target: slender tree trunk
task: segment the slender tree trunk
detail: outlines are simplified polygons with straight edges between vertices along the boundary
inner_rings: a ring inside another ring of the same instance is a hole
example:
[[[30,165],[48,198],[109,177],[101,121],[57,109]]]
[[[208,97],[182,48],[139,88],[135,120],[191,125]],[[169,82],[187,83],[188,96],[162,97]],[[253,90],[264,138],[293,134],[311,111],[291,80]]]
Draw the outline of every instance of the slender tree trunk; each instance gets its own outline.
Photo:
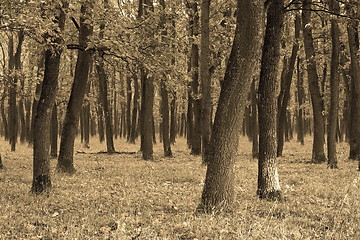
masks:
[[[252,113],[251,117],[252,125],[252,157],[254,158],[258,158],[259,151],[258,132],[258,102],[256,88],[256,83],[255,78],[252,82],[251,89],[251,109]]]
[[[280,44],[282,33],[282,28],[284,16],[284,0],[271,0],[268,7],[267,20],[262,56],[259,89],[259,150],[258,173],[258,188],[257,193],[260,198],[271,199],[276,199],[281,198],[281,192],[276,161],[276,133],[277,111],[276,97],[277,83],[277,74],[280,51]]]
[[[332,49],[331,62],[330,85],[330,103],[328,117],[328,131],[327,135],[328,157],[328,168],[333,169],[337,168],[336,143],[336,132],[338,124],[339,93],[339,84],[340,78],[339,74],[340,56],[340,32],[338,24],[338,20],[335,18],[331,18],[331,31]],[[340,12],[340,8],[339,3],[335,0],[330,0],[330,8],[333,12],[338,13]]]
[[[89,50],[78,50],[78,57],[75,70],[74,80],[72,85],[71,94],[68,103],[64,122],[62,132],[57,168],[58,171],[72,174],[76,171],[73,164],[74,144],[79,120],[79,116],[86,90],[90,66],[91,60],[91,55]],[[89,5],[81,5],[81,12],[79,34],[79,45],[85,49],[89,40],[89,37],[92,33],[92,28],[89,23],[90,11],[93,8]]]
[[[295,65],[297,54],[299,47],[299,38],[300,34],[301,22],[300,15],[297,14],[295,18],[295,40],[289,62],[288,66],[286,67],[285,78],[285,83],[284,88],[283,95],[278,98],[279,103],[278,114],[279,115],[277,127],[277,139],[278,143],[277,148],[277,156],[282,156],[283,149],[284,143],[284,133],[286,122],[286,117],[287,109],[290,98],[290,91]]]
[[[105,139],[104,121],[103,111],[100,100],[100,97],[99,97],[97,110],[98,118],[98,127],[99,137],[99,141],[102,143]]]
[[[57,105],[58,104],[54,103],[52,110],[50,126],[51,131],[50,132],[50,146],[51,148],[50,153],[51,157],[56,158],[57,158],[58,152],[58,124],[57,109]]]
[[[97,71],[99,79],[99,91],[102,107],[104,113],[105,121],[105,135],[106,139],[107,151],[108,153],[112,153],[116,151],[115,150],[113,139],[113,131],[111,119],[111,111],[109,106],[108,93],[108,82],[106,73],[104,67],[104,62],[100,59],[98,59],[98,63],[96,66]]]
[[[1,102],[1,113],[3,125],[5,133],[5,140],[8,140],[9,138],[9,131],[7,117],[5,111],[4,101],[6,100],[2,99]]]
[[[14,56],[14,41],[13,36],[11,33],[9,37],[8,52],[9,60],[8,64],[9,78],[10,87],[9,85],[9,94],[8,101],[9,107],[8,114],[9,140],[11,147],[11,151],[15,151],[16,149],[17,133],[17,119],[16,98],[16,91],[17,77],[12,76],[12,74],[14,70],[15,63]]]
[[[192,144],[193,136],[192,138],[193,132],[193,98],[191,94],[191,90],[189,85],[188,87],[188,94],[187,111],[187,144],[190,149],[192,148]]]
[[[302,144],[300,145],[304,145],[304,121],[303,114],[304,110],[303,109],[304,99],[304,95],[303,78],[302,69],[300,68],[301,64],[301,59],[302,58],[298,57],[297,64],[297,91],[298,107],[297,126],[297,141],[298,141]]]
[[[313,112],[313,120],[314,130],[313,145],[312,158],[312,162],[317,163],[325,162],[326,158],[324,150],[325,136],[325,119],[323,114],[324,110],[324,103],[320,91],[319,82],[319,78],[317,72],[317,67],[315,55],[315,49],[313,41],[312,29],[311,24],[311,8],[312,0],[304,0],[303,8],[306,9],[302,13],[302,21],[304,40],[304,44],[307,66],[308,77],[309,85],[309,89],[311,97]]]
[[[201,116],[202,138],[202,143],[203,153],[206,151],[207,145],[209,144],[211,135],[211,129],[212,125],[211,120],[211,80],[209,71],[210,63],[210,41],[209,37],[210,33],[209,26],[210,0],[201,0],[201,27],[200,50],[200,70],[201,90],[202,98],[201,96],[202,103]],[[205,160],[205,155],[203,154],[203,163]]]
[[[201,212],[212,212],[220,210],[231,210],[235,196],[234,185],[235,172],[234,168],[240,133],[246,100],[253,76],[253,71],[258,63],[259,51],[261,44],[262,31],[263,1],[259,1],[237,0],[238,5],[235,36],[221,89],[217,110],[215,116],[212,135],[208,150],[205,154],[207,165],[207,169],[204,188],[203,189],[201,203],[197,210]]]
[[[170,105],[170,111],[171,115],[170,122],[170,143],[173,144],[175,143],[176,139],[177,132],[176,115],[176,92],[174,92],[173,95]]]
[[[169,113],[169,109],[168,92],[166,88],[166,84],[164,80],[162,80],[161,83],[161,98],[162,102],[161,106],[162,124],[162,130],[161,128],[162,134],[163,143],[164,155],[167,157],[171,157],[172,155],[170,140],[170,132]]]
[[[50,115],[55,99],[57,90],[61,50],[62,49],[56,48],[51,49],[47,49],[45,53],[45,67],[41,93],[38,105],[34,123],[33,161],[33,178],[31,192],[38,194],[46,192],[51,188],[50,167],[49,145],[50,137]],[[64,11],[60,10],[60,16],[56,17],[60,30],[64,30],[65,18]],[[60,39],[56,37],[52,39],[54,46],[60,45]],[[56,36],[58,34],[52,33]]]
[[[132,94],[131,81],[131,77],[129,76],[127,77],[126,86],[126,99],[127,97],[126,106],[126,121],[127,137],[127,141],[130,141],[131,137],[131,127],[132,129],[131,123],[132,119],[131,118],[131,104]]]
[[[130,138],[129,142],[133,144],[135,144],[135,141],[137,136],[137,132],[138,108],[139,90],[139,86],[137,77],[135,75],[133,79],[134,81],[134,92],[133,107],[132,112],[131,127]]]

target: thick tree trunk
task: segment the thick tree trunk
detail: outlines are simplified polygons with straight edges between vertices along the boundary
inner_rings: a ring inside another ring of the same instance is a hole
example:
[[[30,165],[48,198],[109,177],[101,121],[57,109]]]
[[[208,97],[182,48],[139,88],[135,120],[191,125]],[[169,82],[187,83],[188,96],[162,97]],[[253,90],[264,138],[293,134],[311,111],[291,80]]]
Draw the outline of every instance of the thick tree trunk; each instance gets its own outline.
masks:
[[[299,47],[299,38],[300,34],[301,22],[300,15],[297,14],[295,18],[295,40],[289,62],[288,66],[286,66],[285,79],[283,94],[278,97],[279,105],[278,112],[277,137],[277,157],[282,156],[283,149],[284,143],[284,133],[286,122],[286,118],[287,108],[290,98],[290,91],[295,65],[297,54]]]
[[[211,80],[209,71],[210,63],[210,41],[209,37],[210,33],[209,24],[210,4],[210,0],[201,0],[201,26],[200,49],[200,73],[202,102],[201,103],[201,116],[202,138],[202,143],[203,153],[206,151],[207,145],[209,144],[211,135],[211,129],[212,125],[211,120]],[[205,160],[205,155],[203,154],[203,163]]]
[[[50,153],[51,157],[56,158],[58,154],[58,124],[57,109],[57,105],[58,104],[54,103],[52,110],[50,126],[50,150],[51,148]]]
[[[331,62],[330,85],[330,103],[328,117],[327,148],[328,146],[328,168],[333,169],[337,168],[336,143],[336,134],[338,123],[339,94],[339,84],[340,78],[339,74],[340,56],[340,30],[338,24],[338,20],[334,17],[331,21],[331,31],[332,49]],[[339,3],[335,0],[330,0],[330,8],[333,12],[338,13],[340,12],[340,8]]]
[[[347,28],[348,38],[350,53],[351,62],[350,66],[351,88],[350,93],[351,91],[350,106],[351,106],[350,113],[350,124],[349,128],[350,142],[350,150],[349,159],[359,160],[359,165],[360,163],[360,115],[360,70],[358,53],[359,49],[358,21],[354,20],[348,20]],[[348,13],[352,13],[353,9],[349,6]]]
[[[325,162],[326,158],[324,150],[325,138],[325,119],[323,114],[324,110],[324,103],[320,91],[319,82],[319,78],[317,72],[317,67],[315,55],[315,49],[313,41],[312,29],[311,24],[311,6],[312,0],[304,0],[304,4],[303,7],[306,11],[302,11],[302,21],[305,53],[307,61],[307,69],[308,75],[309,89],[311,97],[313,112],[313,121],[314,129],[312,157],[312,163],[318,163]]]
[[[45,67],[41,93],[36,113],[34,124],[33,158],[33,178],[31,192],[36,194],[40,194],[46,192],[51,188],[50,167],[49,145],[50,137],[50,115],[55,99],[57,90],[61,50],[61,49],[56,48],[46,50],[45,55]],[[60,30],[64,30],[65,16],[64,12],[60,10],[60,15],[57,19]],[[55,37],[52,43],[56,46],[60,43],[60,39]]]
[[[262,56],[259,89],[259,150],[258,173],[258,188],[257,193],[260,198],[271,199],[277,199],[281,198],[281,190],[279,180],[278,171],[276,163],[276,133],[277,111],[276,95],[277,85],[277,74],[280,51],[280,44],[282,33],[282,28],[284,16],[284,0],[271,0],[268,7],[267,20]]]
[[[105,139],[104,121],[103,111],[100,100],[99,98],[98,102],[97,113],[98,121],[98,125],[99,141],[102,143]]]
[[[72,85],[71,94],[68,103],[64,122],[62,132],[59,155],[58,159],[57,170],[61,172],[74,173],[75,169],[73,163],[74,145],[79,118],[79,116],[86,90],[91,60],[91,55],[89,50],[78,50],[78,57],[75,70],[74,80]],[[91,6],[85,5],[81,5],[81,12],[79,34],[79,45],[85,49],[89,40],[89,37],[92,33],[92,27],[89,23],[89,18]]]
[[[233,44],[221,89],[220,96],[214,122],[212,135],[208,150],[205,154],[207,165],[207,169],[204,187],[201,202],[197,210],[201,212],[212,212],[220,210],[230,210],[232,206],[235,196],[234,184],[235,172],[234,168],[240,133],[246,100],[253,76],[253,72],[258,62],[259,51],[261,44],[262,31],[263,1],[257,0],[252,1],[244,0],[238,0],[237,23]]]

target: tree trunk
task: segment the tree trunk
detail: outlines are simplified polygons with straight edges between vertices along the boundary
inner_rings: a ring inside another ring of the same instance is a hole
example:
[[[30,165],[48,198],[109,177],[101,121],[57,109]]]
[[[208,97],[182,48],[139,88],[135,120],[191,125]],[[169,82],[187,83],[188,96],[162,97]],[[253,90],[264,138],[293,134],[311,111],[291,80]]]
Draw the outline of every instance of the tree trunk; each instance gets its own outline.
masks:
[[[231,210],[235,195],[234,186],[235,171],[234,166],[238,146],[243,115],[248,92],[253,78],[253,72],[258,62],[259,50],[261,45],[263,6],[263,1],[257,0],[252,1],[244,0],[237,0],[238,5],[236,27],[234,40],[221,89],[218,105],[215,117],[211,139],[208,150],[205,154],[207,165],[207,171],[202,196],[201,203],[197,210],[201,212],[212,212],[222,210]]]
[[[258,173],[258,187],[257,194],[259,198],[270,199],[277,199],[281,198],[281,192],[276,161],[276,133],[277,111],[276,95],[277,85],[277,74],[280,51],[280,44],[282,33],[282,28],[284,16],[284,0],[271,0],[268,7],[267,20],[262,56],[259,89],[259,150]]]
[[[0,107],[1,109],[1,113],[3,125],[5,134],[4,133],[5,137],[5,140],[8,140],[9,138],[9,131],[7,117],[5,111],[4,101],[6,100],[2,99],[1,101],[1,105]]]
[[[319,78],[317,72],[317,67],[315,55],[315,47],[314,47],[311,23],[311,8],[312,0],[304,0],[303,8],[306,9],[302,13],[302,21],[305,53],[307,61],[307,69],[308,75],[309,89],[311,97],[313,112],[313,121],[314,129],[312,157],[312,162],[317,163],[326,162],[326,157],[324,152],[325,134],[325,121],[323,113],[324,111],[324,103],[320,91],[319,82]]]
[[[170,104],[170,111],[171,115],[170,122],[170,143],[173,144],[175,143],[176,139],[177,132],[176,115],[176,92],[174,92],[173,95],[173,97]]]
[[[50,137],[50,115],[55,99],[57,90],[60,60],[61,48],[50,49],[49,45],[45,53],[45,67],[41,93],[36,113],[34,124],[33,160],[33,178],[31,192],[36,194],[40,194],[46,192],[51,188],[50,167],[49,145]],[[64,11],[60,10],[60,16],[56,17],[61,32],[64,29],[65,17]],[[51,39],[54,46],[59,46],[61,40],[56,36]],[[53,34],[57,36],[54,29]]]
[[[97,110],[98,118],[98,125],[99,141],[102,143],[105,139],[105,135],[103,114],[103,110],[101,104],[100,97],[99,97]]]
[[[98,62],[96,66],[97,71],[99,80],[99,93],[104,114],[105,120],[105,135],[106,139],[107,151],[108,153],[112,153],[116,151],[115,150],[113,139],[113,134],[111,116],[111,111],[109,107],[108,92],[108,82],[104,67],[104,63],[102,59],[98,59]]]
[[[169,110],[168,92],[167,90],[165,80],[161,80],[161,101],[162,99],[161,105],[162,125],[162,129],[159,130],[162,131],[163,146],[164,152],[164,156],[168,157],[172,157],[172,154],[170,140],[170,135]]]
[[[131,77],[129,76],[127,77],[126,86],[126,99],[127,97],[126,106],[126,121],[127,137],[127,141],[130,141],[131,135],[131,127],[132,129],[131,123],[132,119],[131,118],[131,104],[132,94],[131,81]]]
[[[134,81],[134,90],[133,107],[132,112],[131,127],[130,138],[129,142],[133,144],[135,144],[135,141],[137,136],[137,132],[138,108],[139,90],[139,86],[137,76],[136,78],[136,74],[133,79]]]
[[[11,151],[15,151],[16,149],[17,133],[17,119],[16,98],[16,91],[17,77],[13,76],[12,75],[12,74],[14,70],[15,63],[14,56],[14,43],[13,36],[14,35],[10,34],[9,39],[8,52],[9,60],[8,64],[9,78],[9,84],[10,82],[9,91],[8,103],[9,105],[8,111],[9,135],[9,139],[11,147]]]
[[[278,97],[279,105],[278,111],[279,111],[278,115],[277,134],[277,139],[278,143],[277,148],[277,157],[282,156],[283,149],[284,143],[284,133],[286,122],[286,118],[287,108],[290,98],[290,92],[293,75],[293,71],[294,71],[297,54],[299,47],[299,41],[301,22],[300,16],[297,14],[295,18],[295,40],[289,62],[288,66],[286,66],[285,79],[283,94]]]
[[[74,80],[72,85],[71,94],[68,103],[64,122],[62,132],[58,162],[57,167],[57,171],[73,174],[75,170],[73,163],[74,145],[76,135],[76,131],[78,126],[79,116],[86,90],[91,60],[91,55],[89,50],[78,50],[78,56],[75,71]],[[89,23],[90,11],[93,8],[89,5],[81,5],[81,12],[79,34],[79,45],[85,49],[86,49],[89,37],[92,33],[92,27]]]
[[[327,148],[328,146],[328,168],[333,169],[337,168],[336,143],[336,133],[338,124],[337,119],[338,121],[339,96],[339,76],[340,54],[340,32],[338,24],[338,20],[335,18],[331,18],[331,31],[332,49],[331,62],[330,85],[330,103],[328,117]],[[339,3],[335,0],[330,0],[330,8],[333,12],[338,13],[340,12],[340,8]]]
[[[354,20],[348,20],[347,28],[348,38],[350,53],[351,62],[350,67],[351,87],[351,91],[350,106],[351,106],[350,113],[350,124],[349,128],[350,138],[350,150],[349,159],[359,160],[359,166],[360,164],[360,127],[360,70],[358,53],[359,49],[358,21]],[[348,13],[353,13],[353,9],[349,5]]]
[[[193,132],[193,98],[191,94],[191,86],[188,86],[188,91],[187,96],[188,94],[187,109],[187,144],[190,149],[192,148],[192,144],[193,136],[192,138]]]
[[[252,82],[251,89],[251,108],[252,116],[251,114],[252,128],[252,157],[254,158],[258,158],[259,151],[258,134],[258,102],[256,88],[256,83],[255,78]]]
[[[51,149],[50,153],[51,157],[56,158],[58,154],[57,155],[58,149],[58,124],[57,109],[57,105],[58,104],[54,103],[52,110],[50,126],[50,138],[51,136],[50,143]]]
[[[297,64],[297,93],[298,107],[297,126],[297,141],[299,141],[303,146],[304,144],[304,120],[303,115],[304,109],[303,111],[304,97],[304,93],[305,93],[303,85],[303,77],[301,65],[301,59],[302,58],[298,57]]]
[[[201,116],[202,138],[202,143],[203,153],[206,151],[207,145],[209,144],[211,135],[211,129],[212,125],[211,120],[211,80],[209,71],[210,63],[210,41],[209,36],[210,32],[209,27],[210,1],[211,0],[201,0],[201,27],[200,50],[200,69],[201,91],[202,96],[201,98],[202,102],[201,103]],[[203,162],[206,164],[205,160],[204,153],[203,156]]]

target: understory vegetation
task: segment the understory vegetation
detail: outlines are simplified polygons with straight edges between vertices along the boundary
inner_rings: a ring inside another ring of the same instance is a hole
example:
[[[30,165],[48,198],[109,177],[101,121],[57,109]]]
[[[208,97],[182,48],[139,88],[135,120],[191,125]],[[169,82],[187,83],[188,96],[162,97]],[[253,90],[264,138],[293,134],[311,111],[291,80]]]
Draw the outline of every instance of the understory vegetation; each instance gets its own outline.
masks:
[[[309,136],[303,146],[294,141],[285,144],[283,157],[278,158],[278,163],[281,185],[285,199],[281,201],[260,201],[256,195],[257,183],[257,160],[251,158],[251,143],[242,137],[237,161],[236,202],[233,213],[224,212],[218,215],[196,215],[195,210],[199,203],[205,174],[205,166],[201,164],[201,157],[189,155],[185,139],[178,139],[173,148],[174,158],[162,158],[162,144],[154,145],[155,161],[145,161],[141,159],[141,153],[132,153],[138,150],[137,146],[118,139],[114,142],[123,154],[108,154],[98,153],[106,148],[94,138],[90,149],[81,148],[80,142],[76,143],[75,165],[77,172],[71,176],[55,173],[56,159],[51,161],[53,189],[49,196],[44,195],[36,196],[29,193],[32,177],[32,149],[26,145],[19,145],[17,152],[12,152],[2,139],[1,146],[4,168],[0,173],[0,239],[172,239],[360,239],[360,172],[355,170],[358,162],[347,160],[348,148],[346,143],[338,145],[339,170],[328,170],[325,164],[310,164],[312,142]]]

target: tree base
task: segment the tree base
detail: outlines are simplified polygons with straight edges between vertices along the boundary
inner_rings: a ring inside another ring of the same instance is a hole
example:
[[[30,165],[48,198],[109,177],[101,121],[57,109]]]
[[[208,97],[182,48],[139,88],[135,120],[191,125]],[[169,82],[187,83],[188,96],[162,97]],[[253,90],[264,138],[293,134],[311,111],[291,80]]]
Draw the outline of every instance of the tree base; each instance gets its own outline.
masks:
[[[272,191],[262,191],[258,190],[257,193],[258,197],[261,199],[263,199],[273,201],[283,201],[284,199],[281,191],[280,190]]]
[[[153,154],[147,154],[143,153],[142,158],[143,160],[150,161],[154,159],[153,156]]]
[[[318,156],[313,156],[312,161],[312,163],[318,164],[323,163],[327,161],[327,159],[325,155],[320,155]]]
[[[39,175],[41,176],[37,176],[33,181],[32,185],[31,192],[37,195],[45,193],[49,193],[50,190],[52,186],[51,183],[50,176],[46,175]]]
[[[328,163],[328,169],[338,169],[337,163]]]
[[[76,171],[77,170],[73,167],[75,166],[70,165],[72,166],[67,166],[57,165],[56,170],[57,172],[62,173],[70,174],[71,175],[75,173]]]
[[[208,203],[206,204],[202,203],[196,208],[195,213],[196,215],[207,214],[216,214],[233,212],[233,207],[231,203],[229,202],[223,202],[216,204],[212,204]]]
[[[4,168],[2,162],[2,158],[0,154],[0,169],[3,169]]]

